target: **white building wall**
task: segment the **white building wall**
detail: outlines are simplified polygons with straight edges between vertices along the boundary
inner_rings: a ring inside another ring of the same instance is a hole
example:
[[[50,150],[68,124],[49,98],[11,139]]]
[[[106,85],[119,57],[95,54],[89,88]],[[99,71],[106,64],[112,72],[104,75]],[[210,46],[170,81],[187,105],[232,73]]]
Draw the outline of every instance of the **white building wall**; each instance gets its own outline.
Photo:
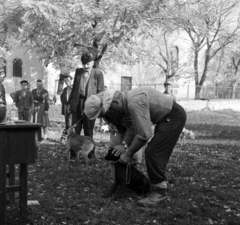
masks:
[[[12,49],[9,53],[6,59],[6,77],[4,82],[4,86],[6,90],[6,96],[8,104],[12,104],[12,100],[9,94],[16,91],[20,89],[20,81],[24,79],[28,81],[31,86],[31,90],[36,88],[36,79],[42,79],[44,83],[44,87],[49,91],[50,96],[56,94],[56,81],[58,79],[60,72],[54,69],[51,64],[46,67],[43,65],[42,61],[38,60],[36,53],[30,50],[30,47],[26,45],[27,46],[17,46]],[[22,60],[22,78],[17,77],[13,77],[13,60],[17,58]]]

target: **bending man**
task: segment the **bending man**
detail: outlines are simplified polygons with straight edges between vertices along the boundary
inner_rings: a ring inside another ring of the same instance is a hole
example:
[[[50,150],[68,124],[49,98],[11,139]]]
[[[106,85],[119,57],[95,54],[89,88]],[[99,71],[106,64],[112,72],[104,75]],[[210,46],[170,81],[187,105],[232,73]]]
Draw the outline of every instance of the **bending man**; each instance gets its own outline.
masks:
[[[89,119],[94,119],[97,117],[110,116],[116,120],[111,122],[116,125],[127,115],[129,115],[132,121],[136,134],[133,140],[125,153],[122,154],[120,158],[123,163],[128,163],[134,154],[144,146],[151,137],[152,138],[145,150],[145,157],[148,174],[153,190],[151,194],[145,198],[140,200],[138,204],[142,206],[154,206],[166,198],[167,186],[167,179],[165,173],[167,164],[172,153],[173,149],[186,122],[186,114],[183,108],[178,104],[169,96],[165,95],[154,89],[146,87],[134,89],[125,93],[117,91],[113,92],[105,91],[102,98],[98,95],[92,95],[86,100],[84,112]],[[152,124],[156,125],[155,128],[153,138],[152,135]]]

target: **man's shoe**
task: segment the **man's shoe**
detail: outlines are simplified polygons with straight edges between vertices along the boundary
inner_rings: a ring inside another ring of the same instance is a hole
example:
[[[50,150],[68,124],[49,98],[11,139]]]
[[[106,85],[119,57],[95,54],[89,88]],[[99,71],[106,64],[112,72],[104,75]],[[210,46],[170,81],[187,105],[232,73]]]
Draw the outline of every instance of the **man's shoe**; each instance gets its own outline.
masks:
[[[150,195],[145,198],[138,201],[138,205],[144,207],[153,207],[158,205],[158,203],[159,203],[167,198],[166,190],[165,188],[163,189],[153,189],[153,191]]]

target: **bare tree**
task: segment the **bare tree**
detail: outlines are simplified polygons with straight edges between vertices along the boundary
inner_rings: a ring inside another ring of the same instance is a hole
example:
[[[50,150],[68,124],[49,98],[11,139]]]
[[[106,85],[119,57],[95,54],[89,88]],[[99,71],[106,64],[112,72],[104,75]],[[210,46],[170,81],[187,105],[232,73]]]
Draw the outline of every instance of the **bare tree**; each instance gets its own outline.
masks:
[[[239,5],[239,1],[235,0],[231,1],[218,0],[214,1],[210,0],[203,1],[192,1],[188,2],[184,1],[181,5],[179,0],[175,7],[176,7],[175,12],[176,16],[172,17],[172,23],[181,30],[187,33],[192,43],[192,50],[194,54],[193,64],[196,89],[195,94],[196,99],[200,98],[200,92],[203,85],[206,80],[208,73],[209,63],[216,55],[220,51],[230,44],[234,42],[234,41],[238,35],[239,27],[240,29],[238,15],[236,15],[236,10]],[[201,52],[204,52],[203,57],[203,68],[201,71],[199,67],[200,61],[202,56]]]

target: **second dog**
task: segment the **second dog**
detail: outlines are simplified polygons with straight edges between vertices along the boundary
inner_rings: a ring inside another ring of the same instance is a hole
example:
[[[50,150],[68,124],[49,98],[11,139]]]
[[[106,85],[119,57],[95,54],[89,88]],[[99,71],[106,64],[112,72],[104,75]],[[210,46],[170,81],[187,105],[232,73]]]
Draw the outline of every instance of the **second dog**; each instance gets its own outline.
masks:
[[[112,154],[113,149],[110,149],[105,157],[106,161],[114,161],[115,169],[115,183],[113,184],[109,193],[107,193],[105,197],[109,197],[116,193],[116,197],[117,197],[121,196],[126,188],[126,187],[130,189],[139,195],[141,195],[149,193],[151,189],[150,182],[148,178],[140,171],[133,165],[127,165],[120,162],[119,161],[119,156],[117,157]]]
[[[68,134],[66,143],[68,154],[68,161],[70,161],[71,155],[71,150],[73,150],[75,152],[76,156],[76,161],[79,161],[79,154],[81,153],[86,162],[86,168],[88,168],[89,164],[89,159],[92,158],[97,158],[95,154],[95,148],[96,144],[92,138],[91,137],[78,135],[75,133],[75,129],[72,125],[68,130]]]

